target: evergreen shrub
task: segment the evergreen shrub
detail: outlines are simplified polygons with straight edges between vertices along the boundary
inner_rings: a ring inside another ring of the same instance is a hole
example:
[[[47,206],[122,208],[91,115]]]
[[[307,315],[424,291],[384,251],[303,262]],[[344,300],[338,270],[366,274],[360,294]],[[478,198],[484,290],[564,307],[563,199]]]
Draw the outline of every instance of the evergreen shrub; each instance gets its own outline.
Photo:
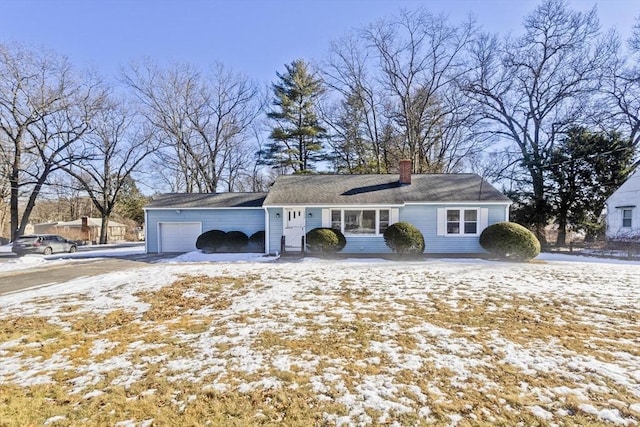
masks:
[[[253,248],[255,248],[255,251],[260,252],[264,252],[265,248],[265,232],[266,231],[262,230],[254,233],[249,237],[249,245]]]
[[[247,235],[243,232],[239,231],[228,231],[225,236],[225,245],[227,250],[231,252],[241,252],[245,250],[249,243],[249,239]]]
[[[341,231],[331,228],[320,227],[310,230],[306,235],[306,246],[310,252],[323,253],[335,253],[341,251],[346,245],[346,239]]]
[[[196,248],[197,248],[204,252],[216,252],[220,251],[225,244],[225,240],[226,232],[219,230],[210,230],[201,234],[197,239],[196,244]]]
[[[424,238],[420,230],[411,224],[406,222],[400,222],[390,225],[384,233],[384,239],[387,246],[393,250],[393,252],[401,254],[419,254],[424,252],[425,246]]]
[[[488,227],[481,233],[480,240],[480,245],[490,253],[506,259],[510,259],[520,261],[527,261],[534,258],[540,253],[541,247],[540,243],[536,237],[530,230],[519,224],[511,222],[501,222]]]

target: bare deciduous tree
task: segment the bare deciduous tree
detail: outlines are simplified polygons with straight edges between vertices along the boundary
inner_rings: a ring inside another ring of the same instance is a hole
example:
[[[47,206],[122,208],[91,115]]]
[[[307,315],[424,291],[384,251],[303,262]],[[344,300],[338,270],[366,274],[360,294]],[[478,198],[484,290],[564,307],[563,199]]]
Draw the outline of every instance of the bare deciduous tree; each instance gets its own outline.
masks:
[[[458,139],[456,132],[450,132],[452,126],[460,127],[460,119],[466,116],[466,112],[458,111],[463,104],[449,101],[455,100],[459,77],[467,71],[467,65],[464,60],[464,49],[474,35],[475,27],[473,21],[457,26],[451,25],[444,16],[435,16],[423,10],[412,12],[403,11],[399,17],[373,24],[365,32],[365,37],[374,48],[381,67],[380,79],[394,106],[394,120],[404,138],[403,156],[413,160],[415,172],[442,172],[450,170],[453,151],[458,145],[468,143],[469,139]]]
[[[22,234],[41,190],[50,174],[84,157],[85,152],[78,143],[89,129],[91,119],[99,109],[105,92],[100,84],[90,77],[80,77],[74,71],[66,58],[53,52],[30,50],[22,46],[0,44],[0,97],[0,137],[8,142],[3,156],[9,163],[11,230],[12,239]],[[28,198],[22,214],[19,215],[19,202],[21,194]]]
[[[480,148],[471,132],[475,124],[474,111],[460,98],[459,79],[468,70],[463,51],[475,35],[475,26],[472,21],[452,26],[444,16],[435,16],[422,9],[413,12],[403,11],[399,16],[379,21],[356,34],[332,43],[331,56],[325,68],[325,77],[331,86],[343,95],[342,114],[332,120],[339,142],[361,154],[369,148],[378,164],[378,172],[387,171],[398,157],[412,158],[415,172],[448,172],[458,170],[464,157]],[[350,118],[344,116],[355,112],[358,116]],[[348,140],[356,136],[362,136],[360,140]]]
[[[333,147],[337,170],[345,170],[350,173],[382,173],[387,171],[389,164],[384,154],[386,150],[383,130],[389,121],[389,114],[385,114],[385,99],[373,76],[375,68],[372,56],[363,39],[356,34],[351,34],[331,43],[330,56],[324,67],[323,73],[325,81],[329,87],[337,91],[342,97],[340,104],[329,109],[325,109],[324,116],[328,126],[334,132],[330,142]]]
[[[88,155],[76,162],[65,166],[64,170],[76,179],[82,190],[86,191],[93,204],[101,215],[101,230],[99,244],[106,244],[109,219],[116,206],[121,192],[143,160],[157,148],[152,144],[153,134],[135,121],[135,117],[126,108],[123,102],[113,102],[108,105],[95,117],[92,132],[83,139]]]
[[[526,171],[532,194],[532,209],[538,238],[543,239],[543,230],[549,211],[545,178],[550,153],[559,135],[571,125],[581,122],[587,115],[585,108],[598,91],[604,66],[610,59],[615,46],[610,39],[600,37],[599,27],[595,9],[585,13],[569,10],[565,2],[561,0],[545,0],[524,21],[525,35],[513,40],[507,38],[500,42],[496,37],[487,35],[480,37],[469,52],[476,64],[465,86],[467,94],[481,110],[494,135],[514,143],[520,153],[516,159]]]
[[[223,182],[228,190],[233,190],[237,169],[248,166],[245,161],[238,161],[240,152],[245,151],[245,145],[251,136],[251,126],[260,110],[259,88],[246,77],[232,72],[221,64],[216,64],[207,75],[188,65],[178,65],[164,69],[148,61],[142,65],[134,65],[124,79],[142,105],[143,114],[154,129],[162,144],[156,152],[158,171],[172,191],[201,192],[216,192]]]
[[[632,36],[628,41],[628,51],[621,50],[616,59],[608,69],[605,91],[609,97],[609,104],[603,110],[609,112],[611,116],[611,127],[617,127],[629,137],[637,149],[640,145],[640,37],[640,15],[634,27]]]
[[[4,139],[0,138],[0,237],[6,235],[4,234],[8,229],[8,223],[10,216],[9,202],[10,200],[10,184],[9,180],[10,172],[10,153],[9,146]]]

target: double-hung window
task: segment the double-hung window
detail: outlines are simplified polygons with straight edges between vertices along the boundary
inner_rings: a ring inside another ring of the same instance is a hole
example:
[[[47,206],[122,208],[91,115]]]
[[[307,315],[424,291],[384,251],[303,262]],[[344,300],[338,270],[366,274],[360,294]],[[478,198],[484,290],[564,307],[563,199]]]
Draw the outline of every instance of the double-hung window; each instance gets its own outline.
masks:
[[[623,209],[622,212],[622,227],[625,228],[632,228],[632,209]]]
[[[474,235],[478,234],[478,209],[446,209],[446,235]]]
[[[340,231],[346,235],[378,235],[383,233],[388,228],[390,220],[390,209],[331,209],[331,227]]]

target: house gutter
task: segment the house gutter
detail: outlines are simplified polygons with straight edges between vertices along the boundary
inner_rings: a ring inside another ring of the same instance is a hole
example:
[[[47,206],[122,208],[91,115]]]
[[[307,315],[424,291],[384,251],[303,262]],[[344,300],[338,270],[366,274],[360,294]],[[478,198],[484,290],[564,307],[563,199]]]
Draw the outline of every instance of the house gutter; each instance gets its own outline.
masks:
[[[145,243],[145,253],[149,254],[148,249],[148,227],[148,212],[146,208],[143,209],[144,213],[144,223]]]
[[[270,247],[269,243],[270,239],[270,225],[269,218],[268,207],[263,207],[263,208],[265,212],[265,254],[269,254],[270,252]]]

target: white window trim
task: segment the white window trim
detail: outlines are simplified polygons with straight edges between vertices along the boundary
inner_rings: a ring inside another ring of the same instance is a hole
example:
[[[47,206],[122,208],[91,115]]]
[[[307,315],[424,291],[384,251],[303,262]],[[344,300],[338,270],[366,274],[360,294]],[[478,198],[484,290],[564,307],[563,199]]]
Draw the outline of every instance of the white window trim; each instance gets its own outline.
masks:
[[[437,215],[437,235],[441,237],[453,238],[478,237],[488,225],[488,208],[471,207],[449,206],[450,207],[438,208]],[[460,233],[447,233],[447,211],[451,210],[456,210],[460,212],[459,228]],[[476,233],[464,233],[464,211],[472,211],[476,210]]]
[[[380,211],[385,210],[389,211],[389,215],[388,226],[396,222],[398,217],[397,209],[385,207],[357,207],[335,207],[323,209],[323,227],[332,227],[332,211],[340,211],[340,222],[341,228],[340,230],[345,237],[359,237],[370,238],[383,236],[383,233],[379,233],[380,227]],[[345,211],[375,211],[375,233],[350,233],[345,231]]]

